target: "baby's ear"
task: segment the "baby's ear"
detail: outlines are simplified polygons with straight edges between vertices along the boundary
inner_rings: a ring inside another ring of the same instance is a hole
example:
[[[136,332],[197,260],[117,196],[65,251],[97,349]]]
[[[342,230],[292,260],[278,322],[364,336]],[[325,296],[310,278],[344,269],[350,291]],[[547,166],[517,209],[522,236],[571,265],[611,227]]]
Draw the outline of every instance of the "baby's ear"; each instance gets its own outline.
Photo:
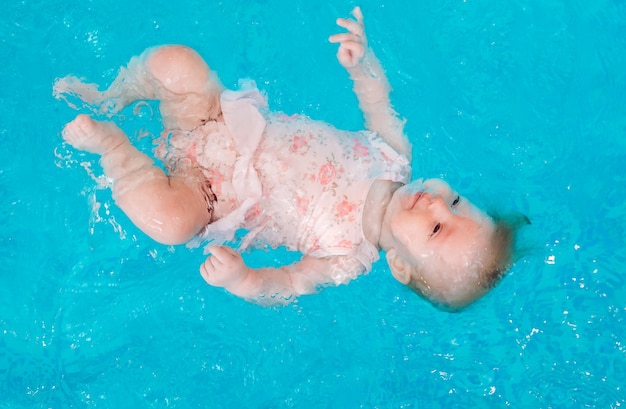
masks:
[[[405,285],[409,283],[411,279],[412,267],[409,263],[396,253],[395,249],[390,249],[386,254],[386,258],[389,266],[391,270],[393,276],[396,280]]]

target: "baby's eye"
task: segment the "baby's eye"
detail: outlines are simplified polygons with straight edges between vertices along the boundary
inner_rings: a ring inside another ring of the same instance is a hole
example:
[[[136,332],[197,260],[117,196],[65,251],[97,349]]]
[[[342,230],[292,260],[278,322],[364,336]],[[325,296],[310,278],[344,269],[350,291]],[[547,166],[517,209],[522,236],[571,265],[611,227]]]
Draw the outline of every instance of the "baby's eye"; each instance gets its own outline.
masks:
[[[441,229],[441,223],[437,223],[434,227],[431,236],[433,236],[438,233]]]
[[[452,201],[451,205],[452,207],[456,207],[459,203],[461,199],[460,195],[457,195],[453,201]]]

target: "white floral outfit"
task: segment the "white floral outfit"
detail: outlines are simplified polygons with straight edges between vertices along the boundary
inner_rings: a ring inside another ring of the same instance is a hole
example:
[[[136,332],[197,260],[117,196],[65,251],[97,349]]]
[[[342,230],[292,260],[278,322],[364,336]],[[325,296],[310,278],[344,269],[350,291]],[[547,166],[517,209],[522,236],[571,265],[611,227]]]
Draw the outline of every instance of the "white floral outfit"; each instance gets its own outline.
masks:
[[[200,235],[188,244],[193,247],[209,240],[213,244],[221,244],[231,240],[241,228],[247,232],[241,241],[240,248],[268,246],[274,248],[281,246],[315,257],[340,256],[352,256],[361,263],[366,272],[379,257],[377,247],[365,239],[362,227],[363,211],[367,195],[373,182],[379,180],[407,183],[411,175],[409,160],[398,153],[373,131],[349,132],[336,129],[329,124],[298,115],[289,116],[267,112],[265,100],[252,83],[243,83],[242,91],[225,91],[222,96],[223,123],[211,123],[190,134],[170,136],[168,156],[185,156],[200,166],[218,199],[214,205],[219,219],[208,225]]]

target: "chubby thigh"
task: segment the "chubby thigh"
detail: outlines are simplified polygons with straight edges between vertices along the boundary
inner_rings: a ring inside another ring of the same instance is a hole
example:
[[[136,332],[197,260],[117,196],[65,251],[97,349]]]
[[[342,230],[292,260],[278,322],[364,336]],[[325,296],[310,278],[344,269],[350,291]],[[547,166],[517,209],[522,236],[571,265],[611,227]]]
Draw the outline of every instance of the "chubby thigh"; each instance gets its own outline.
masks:
[[[197,184],[200,177],[209,182],[211,192],[218,198],[213,204],[213,220],[219,219],[235,209],[238,205],[238,201],[232,186],[234,164],[238,155],[233,139],[226,126],[223,122],[212,121],[192,131],[176,131],[164,133],[160,139],[155,153],[157,158],[161,159],[171,175],[176,175],[190,179],[190,183]]]

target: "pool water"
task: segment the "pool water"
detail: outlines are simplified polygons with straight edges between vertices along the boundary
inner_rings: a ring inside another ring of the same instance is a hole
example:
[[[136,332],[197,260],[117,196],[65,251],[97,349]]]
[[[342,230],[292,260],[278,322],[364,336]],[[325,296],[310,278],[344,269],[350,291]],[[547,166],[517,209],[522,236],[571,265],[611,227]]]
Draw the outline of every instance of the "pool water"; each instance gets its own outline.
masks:
[[[235,408],[618,408],[626,404],[626,221],[626,135],[626,3],[616,0],[525,0],[502,2],[479,0],[362,1],[370,43],[387,70],[397,111],[407,118],[407,131],[414,145],[415,176],[443,176],[481,206],[524,212],[533,222],[519,237],[524,256],[490,294],[459,315],[440,312],[392,280],[384,262],[348,286],[327,289],[285,307],[264,309],[204,284],[198,272],[202,251],[158,245],[137,230],[113,203],[109,190],[103,188],[98,161],[63,144],[59,131],[77,112],[51,97],[54,79],[71,73],[104,85],[113,79],[119,66],[148,46],[178,42],[197,48],[229,88],[242,76],[255,79],[275,110],[309,115],[347,129],[358,130],[363,124],[347,75],[335,60],[335,47],[325,40],[336,31],[334,18],[348,15],[355,1],[280,0],[171,1],[9,1],[0,19],[0,75],[4,79],[0,97],[0,241],[0,408]],[[146,150],[160,126],[152,104],[129,108],[116,120]],[[295,257],[282,251],[245,253],[246,261],[253,266],[282,264]]]

